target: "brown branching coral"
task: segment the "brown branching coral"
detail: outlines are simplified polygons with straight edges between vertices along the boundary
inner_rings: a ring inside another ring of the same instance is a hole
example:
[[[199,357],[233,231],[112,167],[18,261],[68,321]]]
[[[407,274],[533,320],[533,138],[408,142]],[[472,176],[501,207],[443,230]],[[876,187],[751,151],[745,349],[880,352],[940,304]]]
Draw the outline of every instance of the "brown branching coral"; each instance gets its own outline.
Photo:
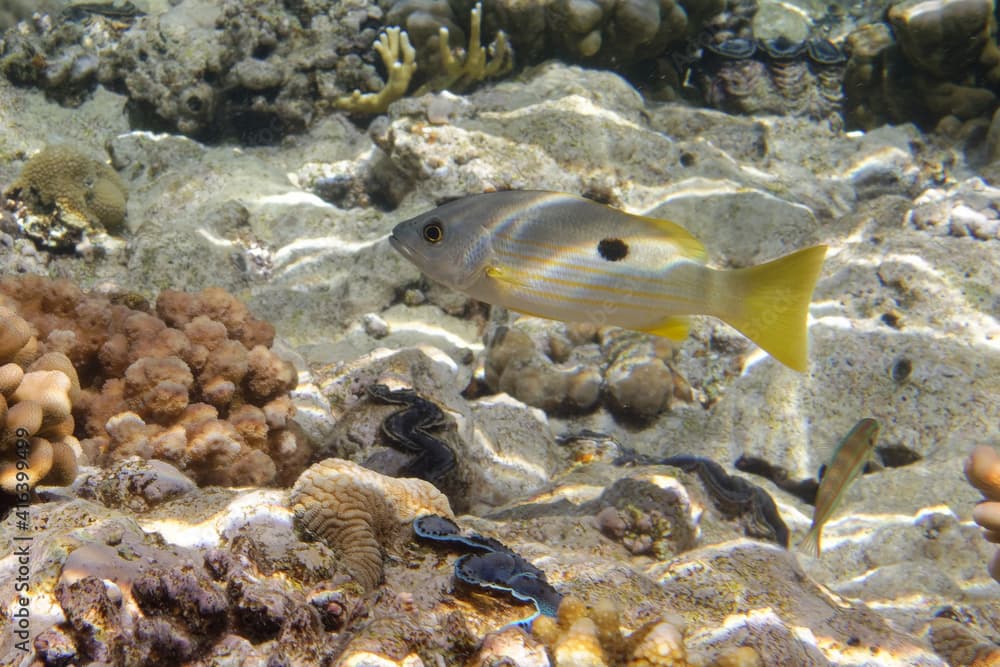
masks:
[[[213,288],[194,294],[165,290],[156,301],[155,313],[131,308],[102,295],[84,293],[69,282],[27,276],[0,280],[0,302],[17,309],[38,334],[12,353],[23,356],[33,340],[37,351],[62,353],[60,358],[45,354],[38,361],[48,373],[76,367],[82,381],[73,385],[80,398],[73,401],[73,422],[60,427],[82,438],[83,449],[98,463],[105,464],[135,455],[166,460],[182,469],[201,484],[241,485],[291,482],[304,469],[312,450],[290,418],[293,410],[288,394],[297,382],[295,368],[269,350],[274,338],[274,327],[251,316],[246,306],[222,289]],[[14,323],[10,335],[23,340],[24,334]]]
[[[73,436],[74,421],[71,413],[73,400],[78,398],[80,389],[77,375],[68,358],[59,353],[49,353],[39,356],[37,339],[29,323],[9,308],[0,306],[0,491],[11,494],[25,494],[39,484],[63,486],[72,483],[76,475],[79,444]]]

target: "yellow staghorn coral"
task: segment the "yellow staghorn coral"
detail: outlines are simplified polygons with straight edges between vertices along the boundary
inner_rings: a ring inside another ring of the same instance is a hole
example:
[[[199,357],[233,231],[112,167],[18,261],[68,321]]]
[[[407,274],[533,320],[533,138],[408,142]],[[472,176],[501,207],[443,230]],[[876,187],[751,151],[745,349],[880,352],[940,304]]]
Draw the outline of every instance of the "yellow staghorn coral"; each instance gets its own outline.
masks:
[[[77,451],[80,445],[73,436],[72,399],[79,395],[79,380],[69,359],[58,353],[48,353],[37,359],[37,341],[29,323],[9,308],[0,307],[0,390],[0,490],[9,494],[26,494],[39,484],[64,486],[73,482],[77,471]]]
[[[482,5],[480,1],[470,12],[470,35],[467,51],[451,48],[449,42],[449,30],[443,26],[439,30],[439,46],[442,71],[418,89],[416,95],[447,89],[460,90],[480,81],[506,73],[513,67],[513,55],[506,34],[499,30],[495,39],[485,50],[481,43]]]
[[[350,575],[367,590],[375,588],[383,579],[383,551],[397,549],[412,536],[412,521],[425,513],[454,517],[447,498],[429,483],[419,479],[387,477],[347,460],[330,458],[313,465],[300,476],[292,489],[290,501],[297,522],[310,532],[323,538],[329,546],[340,553]]]
[[[390,27],[380,35],[373,47],[381,57],[388,73],[388,78],[381,90],[375,93],[366,93],[356,90],[348,96],[337,98],[334,103],[337,108],[353,112],[374,114],[384,112],[392,102],[404,96],[417,66],[415,60],[416,52],[411,44],[407,33],[397,27]]]
[[[480,81],[509,72],[513,65],[513,54],[508,37],[500,30],[493,42],[485,49],[481,42],[482,5],[478,2],[470,13],[470,37],[467,49],[450,47],[448,29],[442,26],[439,30],[440,72],[425,83],[416,91],[417,95],[446,89],[461,90]],[[415,51],[406,32],[399,27],[389,27],[379,37],[373,47],[380,57],[388,73],[388,78],[381,90],[374,93],[366,93],[356,90],[349,95],[337,98],[334,102],[335,107],[349,112],[371,114],[385,112],[391,103],[403,97],[417,68]]]

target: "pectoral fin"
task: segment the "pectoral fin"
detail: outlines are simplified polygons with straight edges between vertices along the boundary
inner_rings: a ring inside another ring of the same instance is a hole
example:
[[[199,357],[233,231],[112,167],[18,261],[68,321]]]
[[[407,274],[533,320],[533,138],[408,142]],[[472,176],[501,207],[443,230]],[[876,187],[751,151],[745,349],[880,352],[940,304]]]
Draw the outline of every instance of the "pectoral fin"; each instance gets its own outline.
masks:
[[[526,282],[518,278],[515,274],[500,267],[490,266],[485,269],[486,275],[490,278],[514,287],[528,287]]]

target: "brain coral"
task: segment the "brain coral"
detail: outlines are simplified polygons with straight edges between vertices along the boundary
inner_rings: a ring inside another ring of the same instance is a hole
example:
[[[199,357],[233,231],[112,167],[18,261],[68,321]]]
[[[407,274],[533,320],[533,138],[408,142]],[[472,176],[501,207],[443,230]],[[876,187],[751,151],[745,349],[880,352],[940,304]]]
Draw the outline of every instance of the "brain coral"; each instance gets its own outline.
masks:
[[[315,464],[303,473],[293,487],[290,501],[297,521],[309,531],[323,538],[329,545],[340,553],[348,571],[365,589],[370,590],[380,583],[383,573],[382,550],[398,548],[404,540],[412,535],[412,521],[420,515],[437,514],[452,518],[453,514],[446,497],[430,483],[420,479],[387,477],[347,460],[331,458]]]
[[[67,281],[53,281],[35,276],[0,279],[0,304],[15,309],[36,328],[41,351],[62,352],[78,371],[83,390],[74,405],[75,431],[84,450],[95,463],[105,464],[134,455],[165,460],[185,471],[200,484],[233,485],[291,483],[305,467],[312,452],[308,442],[290,419],[293,409],[288,393],[298,381],[294,367],[271,352],[274,328],[252,317],[244,305],[220,288],[193,294],[165,290],[156,301],[156,313],[131,308],[106,296],[86,293]]]
[[[73,436],[74,421],[71,412],[73,402],[79,395],[80,389],[76,372],[67,357],[55,351],[39,356],[37,339],[29,323],[8,308],[0,306],[0,490],[8,494],[25,493],[39,484],[63,486],[72,483],[77,473],[77,452],[81,447]]]
[[[114,234],[122,231],[126,212],[127,193],[123,182],[110,166],[91,158],[68,146],[55,145],[46,147],[27,162],[18,178],[5,192],[5,196],[19,202],[18,219],[24,233],[46,247],[72,249],[86,233],[108,232]]]

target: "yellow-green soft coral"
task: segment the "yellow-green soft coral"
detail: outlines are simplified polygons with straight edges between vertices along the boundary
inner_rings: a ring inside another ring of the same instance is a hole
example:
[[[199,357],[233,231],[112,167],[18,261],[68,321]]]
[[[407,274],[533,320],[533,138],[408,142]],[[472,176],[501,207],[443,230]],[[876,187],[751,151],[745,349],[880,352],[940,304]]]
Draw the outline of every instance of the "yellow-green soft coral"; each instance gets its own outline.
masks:
[[[439,30],[439,46],[442,71],[419,88],[417,94],[446,89],[462,89],[484,79],[502,74],[510,70],[512,66],[512,50],[505,34],[499,31],[495,40],[485,49],[481,43],[481,28],[482,10],[481,3],[477,3],[470,15],[470,36],[468,49],[452,49],[449,43],[449,30],[443,26]],[[388,72],[388,78],[383,88],[375,93],[363,93],[359,90],[335,100],[335,107],[357,113],[383,113],[392,102],[404,96],[417,66],[415,60],[416,53],[409,40],[408,34],[399,27],[390,27],[380,36],[374,47],[380,56]]]
[[[118,233],[123,229],[126,212],[127,191],[120,177],[110,166],[87,156],[73,148],[61,144],[45,147],[28,161],[17,179],[4,194],[18,204],[18,219],[25,233],[44,245],[55,248],[71,248],[82,240],[83,235],[103,232]]]

